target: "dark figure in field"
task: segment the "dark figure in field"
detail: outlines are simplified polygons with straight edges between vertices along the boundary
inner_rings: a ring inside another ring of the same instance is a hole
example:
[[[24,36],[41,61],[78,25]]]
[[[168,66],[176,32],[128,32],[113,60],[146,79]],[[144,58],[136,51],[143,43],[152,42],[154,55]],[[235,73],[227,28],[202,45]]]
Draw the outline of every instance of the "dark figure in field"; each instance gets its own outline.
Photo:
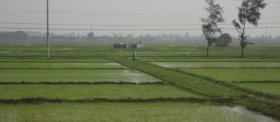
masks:
[[[133,56],[132,54],[133,61],[136,61],[136,58],[137,56],[135,51],[133,51]]]

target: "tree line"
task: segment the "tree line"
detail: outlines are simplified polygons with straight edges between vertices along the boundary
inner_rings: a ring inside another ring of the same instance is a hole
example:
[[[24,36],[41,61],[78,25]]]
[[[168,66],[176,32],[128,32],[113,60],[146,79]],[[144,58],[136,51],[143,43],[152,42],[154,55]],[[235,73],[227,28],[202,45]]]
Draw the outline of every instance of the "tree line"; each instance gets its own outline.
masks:
[[[240,45],[241,49],[241,57],[244,57],[244,49],[249,45],[254,43],[248,41],[247,39],[246,30],[247,25],[250,24],[257,26],[261,16],[261,12],[260,11],[266,7],[267,3],[264,2],[264,0],[243,0],[240,7],[238,7],[238,18],[237,20],[235,19],[232,21],[233,25],[236,29],[236,30],[239,34]],[[208,17],[204,18],[202,18],[203,25],[202,26],[203,36],[204,34],[206,41],[207,39],[207,48],[206,55],[208,58],[209,54],[209,49],[212,44],[218,41],[218,35],[223,35],[222,30],[222,28],[218,27],[218,24],[221,23],[225,22],[223,15],[223,8],[213,0],[205,0],[208,5],[208,7],[204,9],[209,13]]]
[[[25,40],[29,38],[29,35],[26,33],[22,31],[16,31],[14,32],[0,32],[0,40],[11,41]]]

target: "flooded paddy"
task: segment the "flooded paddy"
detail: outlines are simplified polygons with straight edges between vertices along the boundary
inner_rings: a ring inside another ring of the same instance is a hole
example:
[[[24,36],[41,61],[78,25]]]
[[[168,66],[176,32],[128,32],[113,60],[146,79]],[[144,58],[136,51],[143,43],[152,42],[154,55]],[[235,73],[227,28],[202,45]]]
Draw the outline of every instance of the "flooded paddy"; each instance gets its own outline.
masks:
[[[142,99],[168,98],[206,98],[200,95],[180,89],[168,84],[154,84],[144,85],[112,84],[108,84],[90,85],[86,84],[84,85],[0,85],[0,99],[12,99],[33,98],[37,98],[60,99],[74,100],[81,99],[94,99],[98,98],[115,99],[125,99],[130,98],[137,99],[141,98]]]
[[[115,63],[54,63],[50,62],[48,63],[42,62],[38,63],[32,62],[12,62],[14,63],[8,62],[1,62],[0,65],[0,70],[1,68],[4,69],[76,69],[96,69],[94,68],[101,69],[126,69],[126,67],[119,65],[121,64]]]
[[[129,82],[133,83],[152,82],[162,82],[150,75],[134,70],[99,70],[83,69],[85,70],[77,69],[0,69],[0,74],[1,80],[0,82],[54,82]]]

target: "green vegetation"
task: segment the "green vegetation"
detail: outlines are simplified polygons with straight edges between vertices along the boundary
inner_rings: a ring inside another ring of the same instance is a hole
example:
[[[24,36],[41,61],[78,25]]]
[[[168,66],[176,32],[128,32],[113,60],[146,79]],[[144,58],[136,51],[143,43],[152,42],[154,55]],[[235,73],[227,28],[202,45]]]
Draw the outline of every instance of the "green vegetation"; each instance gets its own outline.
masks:
[[[235,28],[239,35],[240,43],[229,44],[232,40],[229,34],[223,34],[219,24],[224,23],[223,12],[223,7],[211,0],[205,0],[208,6],[205,10],[209,14],[202,20],[202,30],[207,43],[199,36],[189,36],[187,32],[185,36],[170,34],[166,34],[154,36],[149,34],[137,36],[130,34],[123,38],[122,34],[115,34],[99,36],[95,36],[93,31],[89,32],[87,37],[73,33],[60,36],[54,35],[51,42],[51,48],[49,52],[48,33],[47,34],[47,50],[48,56],[46,56],[45,37],[36,32],[30,32],[31,36],[22,31],[12,32],[0,32],[0,122],[13,121],[80,121],[84,122],[115,121],[121,122],[126,121],[178,122],[182,121],[217,122],[274,122],[278,121],[264,115],[270,116],[280,120],[280,44],[275,40],[280,38],[267,36],[266,41],[258,40],[263,37],[249,38],[257,44],[249,47],[252,43],[247,40],[249,25],[257,26],[261,16],[261,12],[268,4],[263,0],[243,0],[238,10],[238,19],[232,21]],[[128,43],[139,41],[144,42],[144,48],[115,49],[111,46],[118,41]],[[14,24],[41,25],[32,23],[3,23],[9,25]],[[3,27],[3,30],[11,31],[17,27]],[[65,31],[84,29],[57,29]],[[146,30],[166,30],[164,29],[141,29]],[[33,28],[20,28],[30,30]],[[172,30],[180,31],[180,28]],[[211,47],[211,55],[208,54]],[[129,28],[120,30],[130,30]],[[111,29],[117,31],[118,29]]]
[[[0,75],[1,79],[0,80],[3,82],[23,82],[21,81],[28,82],[102,82],[131,82],[135,83],[146,82],[160,82],[160,80],[156,79],[155,78],[151,76],[135,70],[101,70],[79,69],[0,69]]]
[[[137,50],[137,53],[140,58],[154,58],[179,59],[177,58],[183,59],[181,58],[188,59],[195,59],[199,60],[203,59],[206,60],[211,59],[220,60],[218,59],[225,60],[229,60],[233,59],[238,60],[250,60],[255,59],[252,61],[258,61],[259,59],[264,60],[278,59],[278,61],[280,56],[279,52],[280,50],[279,45],[271,46],[272,45],[259,46],[261,45],[251,46],[246,48],[246,53],[243,55],[247,57],[243,59],[240,59],[240,47],[234,47],[236,46],[224,48],[215,47],[211,47],[211,55],[207,58],[205,55],[206,48],[197,46],[196,47],[187,45],[178,46],[165,46],[167,47],[160,45],[162,46],[154,47],[157,49],[149,50],[150,49],[140,50],[142,49]],[[119,53],[122,55],[129,56],[131,56],[131,52],[124,51]],[[158,48],[162,48],[163,49],[158,49]]]
[[[180,62],[198,62],[196,63],[205,62],[241,62],[239,63],[244,62],[270,62],[268,63],[280,62],[280,60],[278,59],[247,59],[243,58],[245,59],[228,58],[221,59],[207,58],[208,59],[202,58],[196,58],[180,57],[167,58],[163,57],[141,57],[140,60],[143,61],[157,63],[157,62],[161,63],[161,62],[165,63],[166,62],[170,63],[177,62],[175,63]]]
[[[148,63],[140,61],[133,61],[125,59],[121,57],[110,57],[112,61],[114,61],[120,63],[121,65],[147,73],[163,81],[165,81],[173,84],[179,87],[182,87],[192,91],[196,93],[202,94],[210,96],[217,96],[221,97],[226,96],[236,96],[243,95],[241,92],[227,88],[221,85],[213,83],[202,78],[189,75],[179,72],[175,71]]]
[[[20,62],[21,59],[28,60],[32,59],[50,61],[74,61],[76,62],[78,58],[82,62],[104,62],[107,60],[101,59],[102,55],[106,54],[127,56],[131,56],[133,51],[135,50],[139,59],[146,58],[159,58],[184,59],[209,60],[205,55],[206,48],[204,46],[198,45],[183,44],[181,45],[176,44],[166,45],[149,45],[149,47],[141,49],[134,49],[118,50],[112,49],[112,45],[96,45],[92,44],[80,45],[53,45],[51,52],[52,59],[48,60],[45,60],[45,48],[43,44],[41,45],[26,44],[22,45],[6,45],[2,44],[4,45],[0,45],[0,60],[6,60],[19,59]],[[209,59],[218,60],[229,60],[233,59],[237,60],[250,60],[254,61],[263,60],[270,60],[275,59],[279,61],[280,55],[280,50],[279,45],[263,45],[257,44],[246,48],[246,53],[243,55],[247,58],[240,59],[240,47],[236,46],[228,47],[227,48],[211,47],[211,54]],[[185,53],[188,52],[188,55]]]
[[[231,35],[227,33],[224,33],[222,34],[217,38],[216,43],[215,41],[216,46],[221,47],[228,47],[231,42],[232,44],[232,39]]]
[[[228,107],[220,106],[215,106],[210,104],[186,103],[98,103],[94,104],[50,104],[28,105],[16,104],[18,105],[0,105],[0,121],[57,121],[74,122],[79,121],[88,122],[97,121],[95,122],[104,121],[139,121],[162,122],[167,122],[174,121],[178,122],[182,121],[217,122],[256,122],[260,121],[271,122],[276,122],[276,121],[258,114],[249,112],[241,108],[237,107],[232,108]]]
[[[275,95],[276,95],[280,96],[280,83],[236,83],[236,85],[240,86],[240,87],[248,89],[257,91],[270,94]]]
[[[46,63],[24,62],[12,62],[14,63],[6,62],[1,62],[0,65],[0,69],[4,69],[2,68],[9,69],[17,68],[34,69],[69,69],[124,69],[126,68],[116,63]]]
[[[0,121],[27,121],[31,118],[33,122],[39,119],[42,121],[104,121],[108,118],[118,121],[193,121],[256,121],[264,120],[258,117],[246,116],[249,115],[228,107],[215,106],[207,104],[200,104],[203,102],[210,102],[216,105],[243,105],[251,110],[275,117],[280,119],[279,108],[279,90],[277,89],[279,80],[280,59],[279,46],[275,45],[259,46],[259,45],[247,47],[245,59],[239,58],[239,47],[235,47],[221,48],[213,47],[209,58],[205,57],[206,48],[198,45],[193,46],[177,45],[152,45],[142,49],[112,49],[112,45],[92,45],[52,45],[51,59],[45,59],[45,49],[40,45],[0,45],[0,117]],[[132,61],[131,57],[134,50],[136,51],[138,57],[136,61]],[[156,65],[161,63],[165,63],[173,67],[167,68]],[[217,81],[217,80],[238,81],[233,83],[227,82]],[[62,103],[60,104],[45,104],[47,103]],[[31,103],[44,103],[34,105]],[[196,109],[191,109],[193,105]],[[126,116],[131,114],[135,116]]]
[[[182,68],[180,69],[187,68],[280,68],[280,62],[152,62],[152,63],[163,67],[172,68]]]
[[[245,49],[248,45],[252,44],[251,42],[247,41],[247,35],[246,31],[248,27],[248,24],[251,24],[257,27],[260,19],[261,19],[261,10],[265,8],[267,5],[267,3],[263,0],[244,0],[241,4],[240,8],[239,6],[238,9],[238,22],[235,20],[233,20],[233,24],[239,34],[241,50],[242,50],[241,55],[242,58],[244,55],[244,47]]]
[[[37,98],[60,99],[67,99],[71,100],[82,99],[94,99],[98,98],[111,99],[122,99],[131,98],[135,99],[142,98],[140,99],[163,98],[189,98],[187,97],[196,98],[203,98],[202,96],[198,95],[182,90],[170,85],[165,84],[153,85],[113,85],[108,84],[104,85],[0,85],[0,99],[10,99],[33,98]]]
[[[280,69],[183,69],[183,71],[200,75],[213,78],[218,80],[227,81],[280,81]]]
[[[8,58],[10,57],[1,58],[0,56],[0,61],[1,63],[8,62],[22,63],[27,62],[44,63],[112,63],[112,62],[103,58],[96,58],[96,57],[92,59],[85,59],[81,58],[73,59],[54,58],[50,59],[41,58],[33,57],[34,58],[26,57],[28,58],[23,57],[19,58],[18,57],[14,57]]]
[[[209,49],[212,44],[217,40],[217,35],[221,33],[222,31],[218,24],[225,22],[225,20],[223,16],[223,7],[222,7],[217,3],[213,0],[206,0],[207,5],[209,5],[204,9],[206,10],[208,14],[207,17],[203,18],[202,19],[201,21],[203,22],[202,27],[202,31],[204,36],[207,41],[207,58],[209,55]]]

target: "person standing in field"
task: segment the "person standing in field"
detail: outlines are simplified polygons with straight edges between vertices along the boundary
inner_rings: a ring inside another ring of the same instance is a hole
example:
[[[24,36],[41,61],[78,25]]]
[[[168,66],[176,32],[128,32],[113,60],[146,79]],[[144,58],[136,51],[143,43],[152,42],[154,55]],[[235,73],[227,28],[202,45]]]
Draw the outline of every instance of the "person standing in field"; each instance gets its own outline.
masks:
[[[133,51],[132,57],[134,62],[135,60],[136,62],[136,58],[137,56],[135,51]]]

